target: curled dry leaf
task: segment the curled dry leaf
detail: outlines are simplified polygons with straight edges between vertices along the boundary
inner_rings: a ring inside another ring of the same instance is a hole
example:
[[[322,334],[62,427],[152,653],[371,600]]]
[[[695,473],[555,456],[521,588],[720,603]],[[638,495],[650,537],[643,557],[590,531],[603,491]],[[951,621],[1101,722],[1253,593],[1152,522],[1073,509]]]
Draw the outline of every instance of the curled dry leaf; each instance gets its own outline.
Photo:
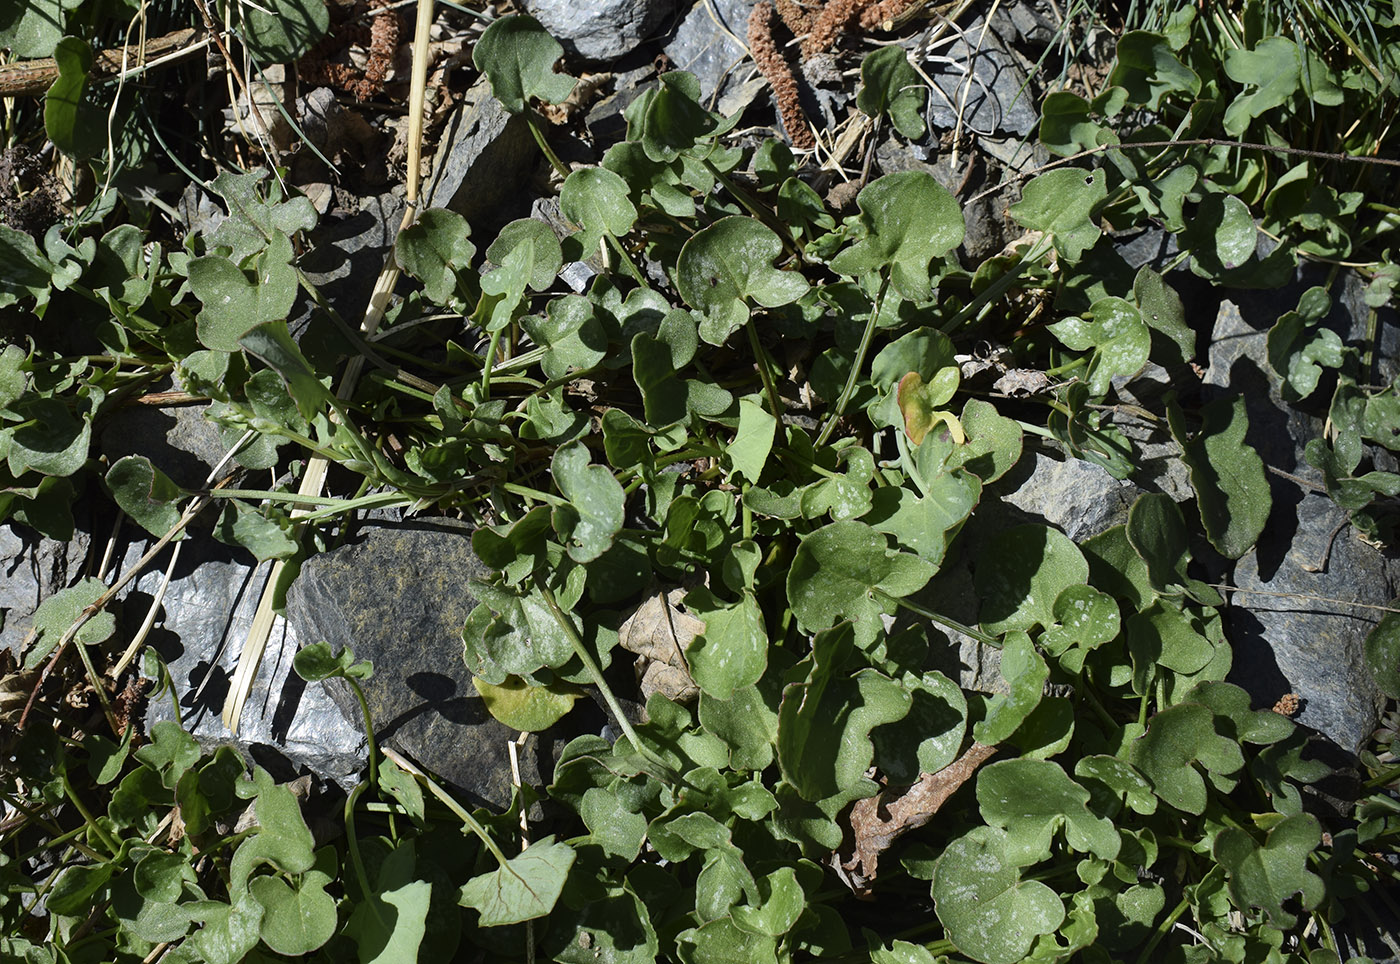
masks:
[[[685,589],[675,589],[668,594],[658,592],[644,601],[619,627],[619,646],[637,655],[642,694],[645,700],[657,691],[676,702],[687,702],[697,698],[699,690],[692,679],[684,655],[687,647],[705,628],[704,622],[684,611],[680,604],[685,594]]]
[[[850,857],[840,860],[841,875],[856,896],[866,899],[870,896],[880,855],[906,832],[926,824],[946,801],[969,779],[984,762],[997,752],[997,747],[974,742],[957,760],[934,773],[924,773],[916,783],[907,788],[883,791],[876,796],[857,801],[852,808],[850,819],[854,847]]]

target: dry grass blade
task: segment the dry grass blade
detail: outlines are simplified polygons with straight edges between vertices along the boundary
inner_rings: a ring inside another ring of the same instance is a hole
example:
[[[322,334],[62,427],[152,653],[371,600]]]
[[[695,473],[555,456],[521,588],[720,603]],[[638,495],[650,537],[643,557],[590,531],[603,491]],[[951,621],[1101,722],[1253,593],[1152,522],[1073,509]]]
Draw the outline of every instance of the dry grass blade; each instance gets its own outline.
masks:
[[[430,47],[429,36],[434,7],[433,0],[418,0],[410,95],[406,206],[399,231],[406,229],[414,219],[419,191],[424,103]],[[231,732],[236,732],[259,665],[275,620],[274,602],[286,564],[279,560],[274,563],[239,658],[222,714],[223,721]],[[400,274],[391,249],[372,293],[360,327],[361,337],[368,338],[377,332]],[[325,459],[315,456],[309,462],[297,493],[302,496],[319,497],[328,467]],[[347,366],[337,393],[340,398],[348,400],[363,368],[364,356],[355,356]],[[310,509],[297,509],[292,516],[305,515]]]

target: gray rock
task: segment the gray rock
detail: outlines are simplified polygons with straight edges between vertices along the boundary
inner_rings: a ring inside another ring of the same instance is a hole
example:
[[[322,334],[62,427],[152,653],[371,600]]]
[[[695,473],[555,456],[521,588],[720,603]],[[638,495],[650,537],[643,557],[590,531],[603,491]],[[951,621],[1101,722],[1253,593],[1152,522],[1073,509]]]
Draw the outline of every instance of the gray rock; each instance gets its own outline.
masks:
[[[110,463],[129,455],[144,455],[179,486],[186,488],[202,488],[211,469],[221,461],[227,449],[218,427],[204,418],[206,404],[157,407],[144,405],[130,406],[118,410],[105,422],[98,440],[100,450]]]
[[[359,731],[345,727],[342,716],[321,683],[306,683],[291,671],[291,660],[298,647],[297,633],[278,616],[235,737],[223,726],[221,714],[229,683],[259,601],[268,567],[255,567],[253,557],[204,537],[186,539],[161,607],[162,616],[147,639],[167,665],[173,683],[181,723],[208,749],[228,743],[285,779],[302,766],[326,780],[353,786],[365,762],[365,742]],[[138,626],[159,589],[168,555],[162,554],[123,598],[125,624]],[[177,717],[169,692],[153,694],[147,711],[147,726]],[[144,539],[129,546],[122,566],[132,566],[149,545]]]
[[[1036,449],[1025,453],[1015,468],[995,484],[994,490],[1000,493],[999,504],[984,497],[979,514],[991,509],[991,516],[1001,514],[1006,506],[1014,507],[1024,519],[1006,520],[1012,524],[1021,521],[1041,522],[1058,528],[1076,542],[1081,542],[1115,525],[1126,522],[1129,508],[1142,491],[1130,481],[1117,479],[1097,464],[1070,457],[1059,459]]]
[[[740,40],[746,36],[748,16],[758,0],[697,0],[684,15],[673,36],[664,46],[664,51],[674,67],[695,74],[700,84],[703,104],[722,103],[728,94],[743,87],[748,77],[748,71],[737,69],[747,61],[748,55]]]
[[[507,745],[517,734],[489,716],[473,686],[462,658],[461,627],[475,603],[468,580],[487,571],[470,550],[470,528],[448,520],[412,521],[395,526],[367,526],[355,541],[309,559],[287,595],[287,618],[302,640],[310,642],[325,640],[335,649],[351,646],[357,658],[372,660],[377,672],[362,684],[379,741],[400,751],[438,775],[473,802],[501,808],[509,803],[512,785]],[[362,728],[361,710],[347,686],[331,688],[352,730]],[[522,780],[539,784],[541,771],[536,753],[521,753]]]
[[[983,19],[979,17],[963,26],[961,38],[924,56],[925,69],[934,86],[929,96],[929,125],[936,129],[954,129],[961,118],[963,129],[975,134],[992,135],[997,132],[1020,135],[1029,134],[1039,123],[1036,92],[1028,82],[1028,71],[1015,53],[999,44],[999,38],[989,30],[983,38]],[[973,45],[980,36],[983,40],[979,49]]]
[[[1280,314],[1295,307],[1299,294],[1319,279],[1306,270],[1298,282],[1278,291],[1241,293],[1221,302],[1213,334],[1205,385],[1245,396],[1250,423],[1249,441],[1268,466],[1288,475],[1270,475],[1273,510],[1259,544],[1236,563],[1233,584],[1272,595],[1235,594],[1228,616],[1236,662],[1230,678],[1249,690],[1257,705],[1268,706],[1285,692],[1295,692],[1305,700],[1300,721],[1318,730],[1349,754],[1361,748],[1378,723],[1383,698],[1363,663],[1362,646],[1379,613],[1347,604],[1386,605],[1394,596],[1394,577],[1381,553],[1357,539],[1344,514],[1321,491],[1322,476],[1302,457],[1305,442],[1323,435],[1323,419],[1282,401],[1279,379],[1267,362],[1266,333]],[[1326,322],[1353,344],[1364,329],[1366,315],[1350,313],[1343,297]],[[1393,367],[1394,349],[1382,344],[1377,354]],[[1311,402],[1325,406],[1327,393],[1324,387]]]
[[[591,0],[585,4],[572,0],[529,0],[528,10],[564,47],[572,55],[588,60],[603,61],[619,58],[629,53],[653,35],[675,8],[675,0]]]
[[[483,75],[468,91],[461,106],[453,112],[441,137],[438,160],[423,196],[427,207],[446,207],[464,216],[471,225],[478,247],[484,247],[494,235],[494,231],[513,218],[528,213],[530,194],[523,188],[541,159],[524,118],[508,113],[490,92],[489,80]]]
[[[28,527],[15,523],[0,524],[0,622],[0,649],[8,649],[20,657],[20,648],[32,625],[32,615],[43,600],[70,585],[82,576],[81,569],[88,553],[91,540],[89,534],[78,529],[73,539],[66,543],[43,537]]]

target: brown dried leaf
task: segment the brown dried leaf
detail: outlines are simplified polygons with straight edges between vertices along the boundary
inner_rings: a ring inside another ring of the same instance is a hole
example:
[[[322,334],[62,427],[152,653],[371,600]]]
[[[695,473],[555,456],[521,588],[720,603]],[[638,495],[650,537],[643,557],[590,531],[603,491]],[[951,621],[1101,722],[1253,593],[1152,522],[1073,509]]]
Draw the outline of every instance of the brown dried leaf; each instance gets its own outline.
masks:
[[[652,692],[658,692],[678,702],[694,699],[699,693],[691,677],[684,654],[688,646],[705,628],[704,622],[684,611],[680,606],[685,594],[685,589],[675,589],[668,594],[658,593],[648,598],[619,626],[619,646],[637,655],[643,695],[648,698]]]
[[[997,751],[996,747],[974,742],[960,758],[935,773],[924,773],[915,784],[902,790],[885,791],[874,797],[856,801],[850,817],[854,846],[853,854],[841,863],[848,885],[858,897],[868,897],[877,872],[879,856],[906,832],[926,824],[954,792],[970,779],[978,768]]]

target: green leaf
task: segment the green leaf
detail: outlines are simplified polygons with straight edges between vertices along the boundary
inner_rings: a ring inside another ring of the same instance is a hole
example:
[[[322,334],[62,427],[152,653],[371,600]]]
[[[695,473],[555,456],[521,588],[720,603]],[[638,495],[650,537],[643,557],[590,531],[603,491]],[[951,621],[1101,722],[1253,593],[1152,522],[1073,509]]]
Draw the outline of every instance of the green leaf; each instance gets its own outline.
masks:
[[[227,246],[232,248],[231,261],[241,266],[248,257],[264,249],[275,239],[287,239],[301,231],[308,231],[317,224],[317,214],[309,199],[299,196],[282,200],[280,184],[264,170],[242,175],[225,170],[213,179],[209,186],[226,201],[229,214],[208,239],[209,247]],[[263,199],[259,188],[265,185],[267,197]]]
[[[1214,648],[1210,641],[1198,632],[1183,612],[1159,600],[1147,609],[1128,618],[1125,624],[1125,633],[1134,668],[1134,688],[1139,693],[1147,692],[1157,666],[1184,674],[1196,673],[1207,665],[1214,656]]]
[[[473,907],[479,912],[481,926],[497,926],[517,923],[546,916],[555,906],[576,855],[571,847],[557,841],[551,835],[533,843],[518,856],[509,860],[494,871],[471,879],[461,888],[460,903],[464,906]]]
[[[677,953],[682,964],[778,964],[776,942],[773,938],[742,929],[732,918],[722,917],[683,931],[676,935]]]
[[[958,685],[939,672],[928,669],[917,676],[908,672],[899,680],[910,693],[911,705],[908,714],[900,720],[877,728],[871,733],[876,750],[876,765],[892,784],[913,784],[924,773],[935,773],[955,760],[962,746],[967,716],[967,700]]]
[[[47,897],[46,905],[50,913],[65,916],[84,916],[92,910],[90,903],[92,897],[108,882],[119,867],[115,861],[97,864],[69,866],[60,873]]]
[[[1224,71],[1233,81],[1254,88],[1230,100],[1223,117],[1224,130],[1233,137],[1239,137],[1247,131],[1253,119],[1267,111],[1284,104],[1299,88],[1301,81],[1301,64],[1298,46],[1286,37],[1275,36],[1262,39],[1252,50],[1227,48],[1224,57]]]
[[[560,211],[565,218],[583,228],[579,239],[584,255],[592,255],[604,233],[620,239],[630,231],[639,213],[629,197],[627,182],[617,174],[604,168],[579,168],[568,175],[560,189]]]
[[[931,564],[911,554],[888,549],[886,537],[861,521],[848,520],[831,523],[802,538],[787,575],[787,589],[792,610],[806,629],[814,632],[835,626],[841,619],[853,619],[856,644],[864,648],[873,643],[882,628],[880,618],[890,600],[910,595],[923,587],[936,571]]]
[[[57,268],[39,249],[34,240],[27,234],[4,224],[0,224],[0,307],[6,307],[16,303],[22,295],[37,298],[41,304],[47,301],[48,292]]]
[[[1008,835],[1000,829],[984,826],[975,828],[947,846],[937,863],[932,888],[936,914],[959,951],[984,964],[1014,964],[1023,960],[1037,936],[1054,932],[1065,918],[1063,901],[1041,881],[1021,880],[1018,867],[1008,854]]]
[[[1380,690],[1391,698],[1400,698],[1400,614],[1387,613],[1368,635],[1364,644],[1364,656],[1367,667]]]
[[[1095,398],[1106,394],[1114,377],[1134,375],[1143,368],[1148,359],[1151,345],[1150,331],[1136,308],[1123,298],[1107,297],[1094,302],[1089,311],[1089,320],[1078,318],[1067,319],[1048,326],[1060,341],[1073,350],[1094,352],[1087,378],[1088,389]]]
[[[260,876],[249,883],[250,894],[265,908],[260,927],[261,938],[275,953],[292,956],[307,954],[323,946],[335,933],[338,921],[335,901],[324,889],[331,879],[327,874],[314,870],[302,875],[295,888],[278,877]]]
[[[493,94],[510,113],[519,114],[525,111],[528,100],[536,97],[550,104],[560,103],[572,92],[576,78],[554,72],[554,66],[564,55],[563,47],[532,17],[516,15],[499,18],[491,23],[476,42],[472,56],[474,66],[489,78]]]
[[[508,675],[524,676],[535,673],[543,666],[560,667],[574,655],[571,641],[538,591],[514,590],[507,586],[475,582],[471,589],[481,602],[470,612],[462,631],[466,666],[473,674],[493,684],[503,684]]]
[[[551,522],[572,559],[583,564],[596,559],[611,546],[624,521],[624,494],[621,486],[606,466],[590,464],[588,448],[581,442],[574,442],[557,449],[551,462],[551,474],[562,495],[568,500],[568,505],[555,507]]]
[[[396,236],[394,247],[396,259],[401,268],[423,283],[426,296],[433,304],[446,305],[457,291],[464,272],[470,269],[476,248],[469,238],[471,225],[461,215],[443,208],[431,208],[421,213],[415,222]]]
[[[33,616],[32,629],[34,636],[32,647],[25,655],[25,668],[33,668],[48,655],[85,609],[105,593],[108,587],[99,579],[88,577],[42,601]],[[116,620],[108,610],[99,612],[78,631],[74,639],[79,644],[90,646],[105,641],[116,632]]]
[[[750,482],[758,482],[771,450],[777,426],[777,420],[761,405],[747,399],[739,399],[739,425],[733,441],[726,446],[725,450],[731,461],[734,471]]]
[[[731,394],[709,381],[681,378],[678,372],[694,358],[699,342],[696,324],[690,312],[675,308],[663,317],[655,337],[643,330],[632,339],[633,377],[642,394],[646,421],[655,427],[662,427],[687,419],[691,416],[713,417],[726,411],[732,403]]]
[[[1107,187],[1103,170],[1096,170],[1091,173],[1076,169],[1061,168],[1041,174],[1026,184],[1021,200],[1010,206],[1009,213],[1023,227],[1052,235],[1055,247],[1060,256],[1072,264],[1082,259],[1086,251],[1097,243],[1102,230],[1092,219],[1093,211],[1107,198]]]
[[[864,58],[861,67],[862,86],[857,95],[857,107],[868,116],[874,119],[887,112],[895,129],[907,139],[921,138],[925,130],[923,111],[927,95],[927,89],[909,63],[906,52],[898,44],[879,48]]]
[[[553,230],[544,222],[530,218],[522,218],[507,224],[488,247],[486,253],[486,259],[494,265],[507,266],[507,258],[523,246],[530,250],[528,282],[530,288],[538,293],[551,287],[563,264],[562,251],[559,241]]]
[[[52,56],[65,28],[66,12],[81,5],[81,0],[27,0],[6,8],[3,17],[3,25],[0,29],[0,47],[8,48],[15,58],[39,58]]]
[[[1228,871],[1230,895],[1237,906],[1246,911],[1256,907],[1264,910],[1273,926],[1288,930],[1298,924],[1298,915],[1287,907],[1296,895],[1303,910],[1310,911],[1317,907],[1327,895],[1324,881],[1308,869],[1307,858],[1322,842],[1322,832],[1316,818],[1309,814],[1296,814],[1281,821],[1270,830],[1263,844],[1258,844],[1243,830],[1233,827],[1222,829],[1216,838],[1213,850],[1214,858]]]
[[[1249,426],[1245,398],[1237,396],[1215,400],[1201,410],[1202,426],[1193,436],[1187,433],[1180,410],[1173,404],[1168,407],[1169,423],[1172,435],[1181,447],[1183,459],[1188,465],[1203,525],[1211,544],[1226,558],[1238,559],[1253,546],[1267,523],[1272,505],[1271,494],[1262,459],[1246,441]]]
[[[1133,295],[1142,318],[1151,329],[1165,336],[1176,345],[1179,351],[1177,360],[1184,363],[1195,357],[1196,332],[1186,323],[1182,300],[1176,292],[1162,277],[1147,266],[1143,266],[1134,279]]]
[[[511,729],[527,732],[540,732],[548,729],[571,710],[580,693],[574,686],[562,681],[554,681],[546,685],[532,685],[512,675],[502,684],[492,684],[474,677],[472,682],[490,714]]]
[[[867,235],[855,245],[840,252],[831,262],[832,270],[848,276],[856,277],[890,266],[893,286],[904,297],[917,303],[927,303],[932,295],[929,267],[933,258],[942,256],[962,242],[965,228],[961,207],[957,200],[926,172],[905,171],[886,175],[867,185],[856,198],[861,211],[860,223]]]
[[[350,679],[368,679],[373,673],[373,664],[368,660],[355,661],[354,654],[349,646],[334,652],[328,642],[322,641],[302,647],[293,657],[293,669],[304,681],[313,682],[339,677]]]
[[[1042,702],[1049,673],[1048,665],[1035,649],[1028,634],[1022,631],[1007,632],[1002,646],[1000,672],[1007,682],[1008,692],[994,696],[987,707],[984,718],[973,726],[973,736],[976,741],[988,745],[998,745],[1013,738]]]
[[[25,421],[10,434],[7,462],[11,475],[17,477],[31,470],[47,476],[64,477],[77,473],[87,461],[91,437],[92,415],[101,403],[103,396],[102,390],[94,386],[81,390],[76,398],[39,397],[27,400],[20,413]],[[6,440],[0,435],[0,446]]]
[[[299,801],[286,786],[276,784],[266,771],[259,767],[254,769],[252,783],[239,785],[240,795],[255,793],[254,810],[257,820],[257,832],[243,841],[233,855],[229,865],[229,894],[240,898],[247,892],[247,882],[253,869],[262,864],[269,864],[283,873],[300,874],[310,870],[315,862],[312,835],[301,814]]]
[[[1055,623],[1054,606],[1061,592],[1070,586],[1085,583],[1088,577],[1088,565],[1078,547],[1060,531],[1041,525],[1030,524],[1000,530],[988,539],[979,554],[975,574],[976,587],[981,601],[980,621],[985,632],[998,635],[1014,630],[1030,630],[1038,626],[1049,627]]]
[[[998,479],[1013,467],[1022,455],[1023,433],[1016,420],[1000,415],[992,404],[979,399],[971,398],[966,401],[959,420],[968,440],[955,449],[949,458],[949,467],[960,465],[977,477],[986,485]]]
[[[704,587],[697,587],[686,594],[686,606],[694,616],[704,622],[704,630],[688,644],[685,654],[692,678],[703,692],[719,700],[729,700],[737,690],[751,686],[761,678],[767,666],[768,638],[762,612],[753,592],[745,590],[736,604],[725,603]]]
[[[196,901],[184,905],[191,919],[202,924],[189,938],[190,949],[197,955],[194,959],[209,964],[240,964],[258,943],[264,908],[251,894],[244,894],[231,904],[214,901]]]
[[[592,368],[607,357],[608,337],[603,315],[592,301],[577,294],[549,300],[544,315],[528,315],[520,321],[533,340],[547,351],[540,367],[551,380],[564,379],[571,371]],[[621,411],[612,408],[607,414]]]
[[[911,696],[899,683],[869,667],[850,673],[854,635],[848,623],[819,634],[814,640],[812,655],[797,666],[806,668],[806,677],[785,687],[779,711],[778,758],[783,777],[806,800],[815,802],[853,788],[862,782],[875,752],[869,735],[874,727],[902,719],[911,707]]]
[[[710,344],[720,345],[749,320],[751,302],[769,308],[790,304],[808,291],[809,285],[800,273],[775,269],[772,262],[783,254],[782,242],[773,231],[755,219],[739,216],[722,219],[692,236],[681,249],[676,269],[677,289],[688,304],[703,314],[699,330],[701,337]]]
[[[1169,805],[1187,813],[1198,815],[1204,812],[1208,799],[1205,781],[1194,765],[1197,761],[1212,773],[1228,776],[1242,769],[1244,761],[1238,744],[1215,731],[1213,714],[1209,708],[1197,702],[1183,702],[1162,711],[1151,720],[1146,733],[1131,744],[1128,761],[1150,780],[1158,796]]]
[[[253,276],[228,258],[213,255],[192,259],[189,265],[190,287],[204,306],[197,319],[197,331],[200,342],[207,348],[230,352],[239,350],[238,339],[256,325],[286,319],[294,303],[297,290],[297,274],[291,264],[292,249],[289,237],[279,236],[268,243],[266,250],[257,255],[251,267]]]
[[[1011,861],[1021,866],[1049,858],[1052,835],[1063,826],[1067,844],[1075,851],[1092,853],[1099,858],[1111,861],[1117,857],[1122,842],[1111,821],[1089,810],[1090,792],[1068,777],[1056,762],[1023,758],[1000,761],[982,769],[978,775],[976,793],[982,816],[990,825],[1006,830],[1005,854]]]
[[[243,20],[242,40],[249,54],[262,65],[288,63],[299,60],[325,35],[330,25],[329,9],[325,5],[305,0],[259,0],[259,5],[238,7]]]
[[[432,885],[418,876],[414,843],[411,839],[398,845],[381,862],[373,893],[356,905],[345,928],[345,934],[357,942],[360,964],[395,964],[406,961],[416,961],[426,932]]]
[[[227,545],[244,547],[260,561],[291,558],[301,548],[294,535],[291,520],[284,516],[269,517],[263,514],[267,510],[256,508],[238,500],[227,500],[227,505],[212,529],[214,537]]]
[[[257,325],[239,337],[236,344],[268,365],[280,376],[303,418],[311,421],[331,397],[332,393],[291,337],[285,321],[275,321]]]
[[[976,476],[962,469],[955,469],[939,475],[926,484],[928,496],[921,496],[906,488],[889,486],[878,489],[872,494],[872,509],[862,519],[877,531],[894,536],[904,548],[911,550],[933,566],[940,565],[950,541],[978,503],[982,487]]]
[[[757,685],[736,690],[728,700],[719,700],[702,692],[698,713],[699,720],[706,731],[721,739],[729,749],[729,766],[736,770],[762,770],[772,763],[778,730],[778,712],[779,698],[776,684],[770,678],[771,672]]]
[[[1245,203],[1233,195],[1210,194],[1203,200],[1179,237],[1183,248],[1189,250],[1193,257],[1193,267],[1207,278],[1218,278],[1250,261],[1256,251],[1258,234],[1253,217]]]
[[[1125,88],[1132,103],[1144,105],[1151,111],[1156,111],[1162,98],[1169,94],[1183,94],[1193,98],[1201,91],[1201,78],[1178,59],[1166,37],[1161,34],[1144,31],[1131,31],[1122,35],[1117,42],[1117,61],[1108,81],[1109,85]]]
[[[648,821],[644,815],[628,809],[612,788],[593,787],[584,792],[579,810],[580,816],[588,827],[595,843],[607,853],[630,861],[635,860],[646,837]]]
[[[1288,402],[1295,402],[1307,397],[1316,389],[1325,367],[1340,368],[1344,358],[1342,341],[1337,333],[1318,324],[1331,308],[1331,300],[1324,289],[1314,288],[1304,294],[1297,310],[1283,314],[1267,334],[1267,348],[1270,365],[1284,380],[1282,395]],[[1317,304],[1308,306],[1309,294],[1318,293]]]
[[[796,924],[806,904],[805,895],[792,867],[782,867],[757,880],[758,891],[762,896],[762,904],[756,907],[745,905],[733,907],[732,920],[740,928],[751,933],[777,938],[785,934]]]
[[[176,502],[182,495],[180,488],[143,456],[126,456],[111,466],[105,478],[106,485],[117,504],[126,514],[153,535],[160,537],[175,527],[181,514]]]
[[[93,58],[90,46],[80,38],[71,36],[62,38],[52,51],[60,73],[44,97],[44,129],[49,138],[60,151],[79,158],[87,158],[100,154],[105,145],[105,118],[87,98],[87,81]]]
[[[1099,135],[1107,129],[1092,119],[1090,103],[1080,96],[1069,91],[1056,91],[1047,95],[1041,103],[1041,120],[1038,133],[1040,141],[1051,153],[1064,157],[1098,146]]]

